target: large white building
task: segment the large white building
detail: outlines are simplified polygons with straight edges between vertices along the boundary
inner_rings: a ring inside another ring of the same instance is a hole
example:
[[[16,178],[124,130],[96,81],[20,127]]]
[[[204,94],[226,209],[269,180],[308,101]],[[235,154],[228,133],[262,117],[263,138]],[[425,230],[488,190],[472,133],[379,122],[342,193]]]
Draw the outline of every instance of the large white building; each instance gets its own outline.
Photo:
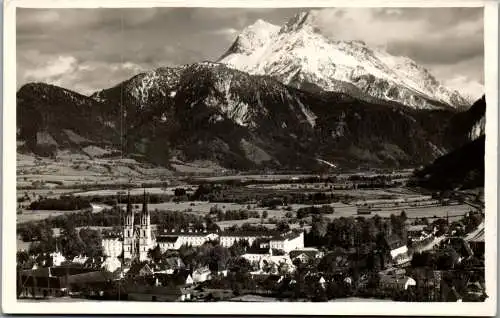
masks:
[[[184,245],[191,246],[195,247],[200,246],[207,242],[212,240],[216,240],[219,236],[215,233],[211,233],[206,231],[183,231],[179,232],[172,232],[156,236],[156,242],[162,252],[169,250],[177,250]]]
[[[293,232],[285,235],[273,237],[270,241],[270,248],[284,251],[284,252],[288,253],[293,250],[302,249],[304,248],[304,232]]]
[[[230,247],[239,241],[247,241],[250,246],[258,239],[263,238],[269,238],[272,236],[266,233],[255,233],[237,232],[231,233],[233,232],[224,232],[219,235],[219,240],[220,244],[224,247]]]

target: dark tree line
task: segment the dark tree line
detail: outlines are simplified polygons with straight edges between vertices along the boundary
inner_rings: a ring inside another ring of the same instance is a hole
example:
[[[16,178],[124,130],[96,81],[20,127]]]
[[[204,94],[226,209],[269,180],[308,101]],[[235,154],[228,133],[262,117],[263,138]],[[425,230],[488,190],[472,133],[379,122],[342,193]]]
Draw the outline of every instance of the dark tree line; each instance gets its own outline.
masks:
[[[297,211],[297,218],[300,219],[304,218],[311,215],[312,215],[333,214],[335,210],[332,206],[326,205],[324,205],[320,207],[312,206],[303,208],[299,208]]]

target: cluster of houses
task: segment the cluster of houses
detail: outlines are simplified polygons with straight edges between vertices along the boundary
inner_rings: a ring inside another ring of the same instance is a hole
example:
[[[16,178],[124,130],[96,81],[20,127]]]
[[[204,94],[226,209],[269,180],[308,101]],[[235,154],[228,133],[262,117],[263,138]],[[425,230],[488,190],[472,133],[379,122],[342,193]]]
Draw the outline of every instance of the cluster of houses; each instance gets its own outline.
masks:
[[[142,210],[138,213],[132,210],[132,205],[128,203],[124,224],[119,235],[105,237],[102,241],[103,257],[98,260],[79,255],[68,261],[58,250],[50,254],[52,267],[34,268],[18,272],[18,297],[44,297],[70,295],[76,292],[82,292],[83,286],[91,286],[92,295],[101,297],[111,290],[118,290],[118,295],[109,296],[121,299],[144,301],[187,301],[193,299],[193,287],[219,276],[228,276],[227,270],[214,271],[207,267],[189,268],[176,252],[183,246],[199,247],[208,242],[218,241],[221,246],[228,248],[242,241],[246,241],[249,246],[240,257],[248,261],[251,266],[251,276],[255,278],[264,277],[276,279],[276,284],[284,284],[285,277],[290,280],[285,284],[293,284],[292,275],[298,264],[315,263],[326,255],[320,250],[304,247],[304,233],[300,231],[291,231],[284,233],[245,231],[231,231],[213,232],[205,230],[170,230],[155,234],[152,230],[147,205],[147,196],[145,192]],[[386,239],[390,264],[378,274],[380,289],[405,290],[417,284],[412,277],[407,276],[404,268],[410,264],[412,255],[405,242],[396,236],[387,235]],[[479,250],[484,252],[484,224],[474,232],[459,240],[457,250],[464,250],[469,258]],[[408,237],[410,241],[418,243],[434,238],[436,229],[430,230],[424,226],[409,226]],[[307,279],[316,280],[323,287],[333,279],[321,273],[310,272]],[[150,262],[149,251],[156,248],[160,250],[162,256],[158,262]],[[454,245],[456,240],[448,237],[443,243]],[[351,277],[344,277],[344,283],[353,284]],[[368,282],[362,278],[357,283],[362,286]],[[97,263],[97,266],[84,266],[90,263]]]
[[[266,258],[270,262],[286,262],[291,264],[291,260],[287,254],[293,251],[304,249],[304,236],[303,232],[296,232],[292,231],[281,235],[272,235],[268,233],[224,232],[218,233],[203,231],[192,231],[173,232],[163,233],[155,237],[154,241],[157,245],[151,245],[150,249],[159,246],[161,253],[178,250],[182,246],[188,246],[197,247],[211,241],[219,241],[220,245],[228,248],[240,241],[247,241],[249,246],[258,240],[263,241],[260,243],[261,251],[257,254],[248,253],[242,256],[252,262],[259,262],[261,258]],[[107,238],[102,240],[103,253],[106,257],[103,266],[110,271],[114,271],[122,265],[120,260],[124,250],[124,242],[122,238]],[[283,252],[286,255],[277,256],[272,254],[272,250]],[[266,253],[260,253],[263,249]]]

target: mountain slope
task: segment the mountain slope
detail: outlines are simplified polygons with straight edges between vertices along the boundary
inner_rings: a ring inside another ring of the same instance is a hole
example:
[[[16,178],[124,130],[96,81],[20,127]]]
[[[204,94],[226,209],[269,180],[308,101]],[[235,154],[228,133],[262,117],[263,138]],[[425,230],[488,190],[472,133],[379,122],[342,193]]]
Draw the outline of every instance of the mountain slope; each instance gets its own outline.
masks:
[[[59,87],[42,83],[31,83],[21,87],[17,94],[17,126],[18,130],[17,137],[25,142],[25,148],[40,154],[49,154],[58,148],[67,148],[80,149],[88,145],[108,145],[120,142],[116,137],[114,124],[100,111],[97,102],[93,99]]]
[[[303,89],[342,92],[370,101],[379,100],[394,101],[418,109],[431,109],[451,107],[460,109],[470,105],[458,92],[445,88],[425,69],[407,57],[395,57],[381,50],[369,48],[365,43],[358,41],[334,41],[321,34],[321,30],[316,25],[316,17],[320,11],[309,11],[298,14],[281,27],[276,26],[260,20],[243,30],[229,49],[218,61],[233,68],[254,74],[269,75],[284,83]]]
[[[285,85],[271,77],[251,75],[217,63],[203,62],[172,68],[163,68],[140,74],[113,87],[95,93],[90,98],[53,86],[42,86],[51,93],[32,92],[33,83],[19,89],[18,96],[20,139],[31,140],[47,130],[53,136],[63,135],[69,129],[95,143],[108,143],[123,151],[125,155],[166,166],[173,160],[189,161],[206,160],[215,162],[224,167],[240,170],[260,168],[287,169],[319,169],[319,159],[334,163],[341,167],[417,165],[432,161],[447,150],[443,124],[456,113],[449,110],[417,111],[394,102],[367,102],[342,93],[308,91]],[[35,123],[29,112],[33,109],[50,119]],[[78,150],[77,146],[58,141],[52,148],[59,149],[71,148]],[[29,150],[38,151],[36,144],[28,143]]]
[[[486,104],[484,95],[479,99],[466,111],[457,113],[451,118],[446,130],[446,137],[451,143],[451,148],[457,148],[480,137],[485,134]]]
[[[477,100],[467,112],[458,113],[451,117],[445,132],[445,138],[449,141],[451,151],[415,173],[413,184],[427,188],[444,190],[457,189],[467,189],[479,187],[484,187],[484,183],[485,173],[484,169],[485,141],[485,116],[486,108],[485,95],[481,99]]]
[[[413,182],[416,185],[431,189],[447,190],[458,189],[468,189],[480,187],[484,187],[485,170],[484,172],[485,135],[482,136],[451,152],[437,159],[433,163],[416,173]]]

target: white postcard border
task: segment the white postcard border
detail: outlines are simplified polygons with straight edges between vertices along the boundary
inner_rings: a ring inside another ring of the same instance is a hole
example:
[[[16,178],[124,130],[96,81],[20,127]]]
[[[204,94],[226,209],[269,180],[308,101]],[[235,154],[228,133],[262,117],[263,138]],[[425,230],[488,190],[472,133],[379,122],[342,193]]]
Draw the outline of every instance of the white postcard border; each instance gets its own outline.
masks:
[[[337,314],[344,315],[405,315],[490,316],[496,314],[497,284],[497,181],[498,95],[498,3],[493,1],[472,1],[423,0],[419,1],[359,0],[344,1],[338,0],[310,0],[306,1],[268,0],[241,1],[219,0],[158,1],[142,0],[5,0],[4,5],[4,78],[3,125],[2,198],[3,223],[2,244],[2,311],[6,313],[36,314],[41,313],[92,314],[208,314],[327,315]],[[72,7],[76,8],[117,7],[379,7],[485,7],[484,21],[485,25],[485,87],[487,108],[486,113],[485,194],[486,206],[486,250],[485,254],[486,276],[486,286],[489,297],[484,303],[429,303],[373,302],[296,303],[290,302],[260,303],[238,303],[228,302],[206,303],[158,303],[105,301],[107,302],[91,301],[69,303],[47,302],[18,302],[13,291],[16,285],[16,234],[16,168],[16,7],[47,8]]]

